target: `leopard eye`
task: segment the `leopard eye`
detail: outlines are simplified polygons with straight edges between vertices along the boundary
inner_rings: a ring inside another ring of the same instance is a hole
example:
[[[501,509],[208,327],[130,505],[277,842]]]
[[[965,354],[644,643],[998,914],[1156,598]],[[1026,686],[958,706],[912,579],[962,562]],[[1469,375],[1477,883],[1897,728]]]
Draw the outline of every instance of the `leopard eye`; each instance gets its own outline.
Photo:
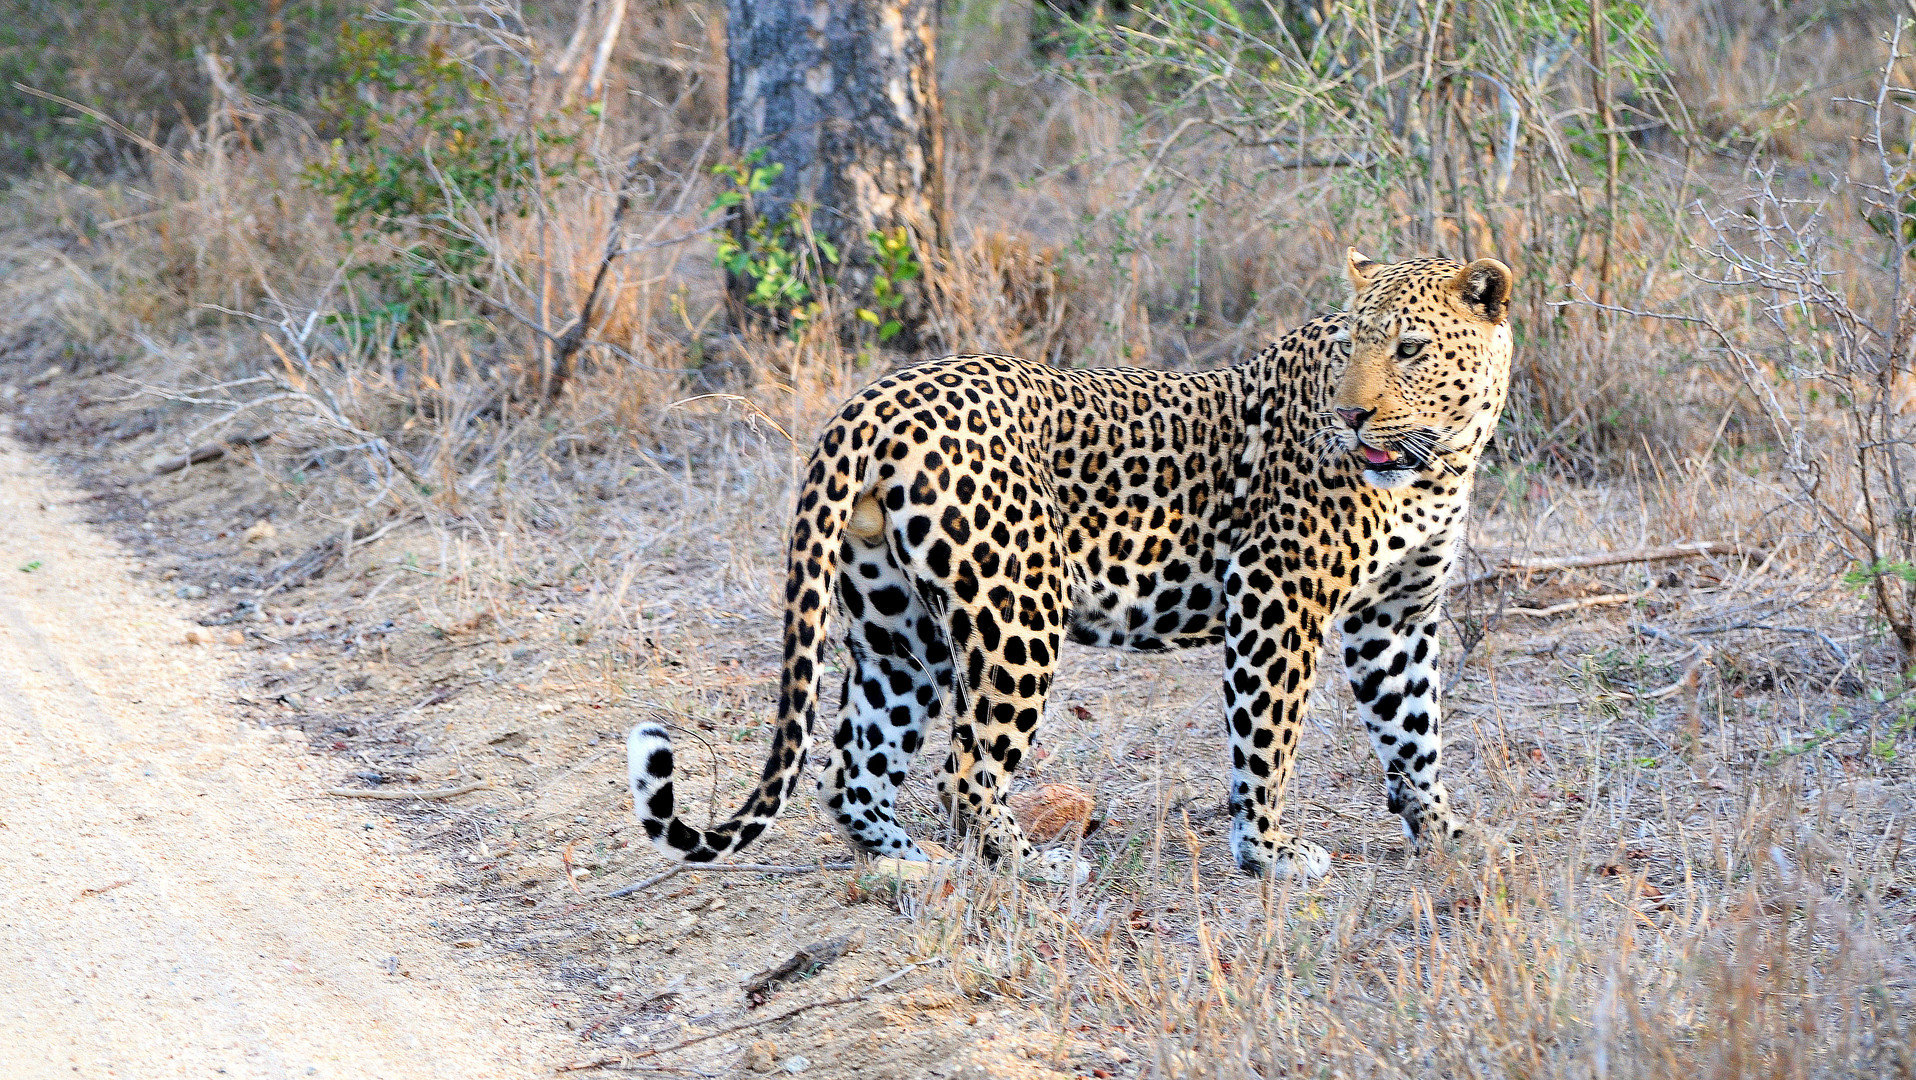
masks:
[[[1396,350],[1396,357],[1401,360],[1408,360],[1418,355],[1424,349],[1426,342],[1413,340],[1402,340]]]

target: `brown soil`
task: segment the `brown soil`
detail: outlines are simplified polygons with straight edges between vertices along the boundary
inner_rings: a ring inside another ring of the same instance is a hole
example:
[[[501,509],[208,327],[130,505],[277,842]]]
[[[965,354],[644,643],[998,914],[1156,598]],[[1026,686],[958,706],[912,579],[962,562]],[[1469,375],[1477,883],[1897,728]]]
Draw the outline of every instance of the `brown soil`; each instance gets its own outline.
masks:
[[[75,519],[74,497],[13,445],[0,443],[0,739],[0,1021],[1,1071],[10,1077],[311,1076],[320,1077],[525,1076],[560,1055],[558,1033],[540,1016],[524,969],[458,951],[431,931],[447,875],[437,860],[415,853],[376,804],[329,799],[319,792],[334,781],[271,729],[239,719],[229,702],[236,664],[209,649],[185,644],[190,623],[131,579],[129,559]]]

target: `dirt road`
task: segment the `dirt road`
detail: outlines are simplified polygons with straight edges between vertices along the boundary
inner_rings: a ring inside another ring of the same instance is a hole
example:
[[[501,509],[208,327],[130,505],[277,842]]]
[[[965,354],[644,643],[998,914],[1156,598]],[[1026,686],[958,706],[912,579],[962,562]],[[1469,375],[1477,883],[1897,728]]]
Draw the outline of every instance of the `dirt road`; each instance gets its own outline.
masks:
[[[187,621],[129,573],[129,559],[78,521],[75,494],[50,481],[28,455],[0,439],[0,974],[0,1077],[514,1077],[547,1073],[563,1053],[519,974],[466,956],[431,931],[439,872],[432,857],[412,852],[377,804],[326,799],[317,792],[333,780],[306,763],[304,747],[237,719],[227,705],[228,646],[186,644]]]

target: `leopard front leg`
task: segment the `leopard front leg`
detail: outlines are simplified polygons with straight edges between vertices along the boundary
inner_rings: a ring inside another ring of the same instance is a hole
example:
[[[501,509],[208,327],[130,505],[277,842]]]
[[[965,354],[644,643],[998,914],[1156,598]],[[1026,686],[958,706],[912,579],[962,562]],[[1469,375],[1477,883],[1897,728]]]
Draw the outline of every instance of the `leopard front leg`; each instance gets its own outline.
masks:
[[[1245,572],[1234,567],[1226,581],[1228,615],[1223,702],[1230,733],[1232,760],[1230,803],[1233,816],[1231,846],[1238,865],[1247,875],[1314,878],[1329,872],[1330,856],[1320,845],[1283,834],[1278,824],[1284,795],[1294,764],[1304,710],[1315,677],[1314,660],[1323,640],[1323,608],[1300,600],[1296,590],[1279,591],[1271,575],[1255,565]]]
[[[1451,814],[1447,792],[1440,775],[1441,750],[1437,621],[1442,588],[1451,558],[1450,544],[1433,542],[1380,575],[1372,586],[1352,598],[1342,616],[1343,657],[1349,682],[1374,749],[1385,770],[1387,806],[1400,816],[1413,849],[1422,850],[1432,838],[1449,842],[1467,831]]]

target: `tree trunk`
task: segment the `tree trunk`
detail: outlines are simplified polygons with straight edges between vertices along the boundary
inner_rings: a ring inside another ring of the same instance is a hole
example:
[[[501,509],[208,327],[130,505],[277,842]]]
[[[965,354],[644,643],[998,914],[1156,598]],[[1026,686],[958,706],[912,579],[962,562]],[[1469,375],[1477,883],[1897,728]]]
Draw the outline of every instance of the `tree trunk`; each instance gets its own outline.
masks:
[[[836,249],[840,263],[822,268],[835,281],[836,315],[851,319],[859,308],[900,325],[889,343],[911,350],[923,347],[928,313],[923,275],[889,275],[870,238],[874,232],[895,238],[902,227],[917,267],[943,250],[947,240],[942,172],[942,126],[935,74],[936,0],[728,0],[729,143],[740,158],[762,150],[761,164],[784,168],[732,218],[733,235],[746,244],[751,215],[798,223],[809,214],[809,232]],[[752,285],[733,280],[735,298]],[[889,302],[882,277],[898,292]]]

